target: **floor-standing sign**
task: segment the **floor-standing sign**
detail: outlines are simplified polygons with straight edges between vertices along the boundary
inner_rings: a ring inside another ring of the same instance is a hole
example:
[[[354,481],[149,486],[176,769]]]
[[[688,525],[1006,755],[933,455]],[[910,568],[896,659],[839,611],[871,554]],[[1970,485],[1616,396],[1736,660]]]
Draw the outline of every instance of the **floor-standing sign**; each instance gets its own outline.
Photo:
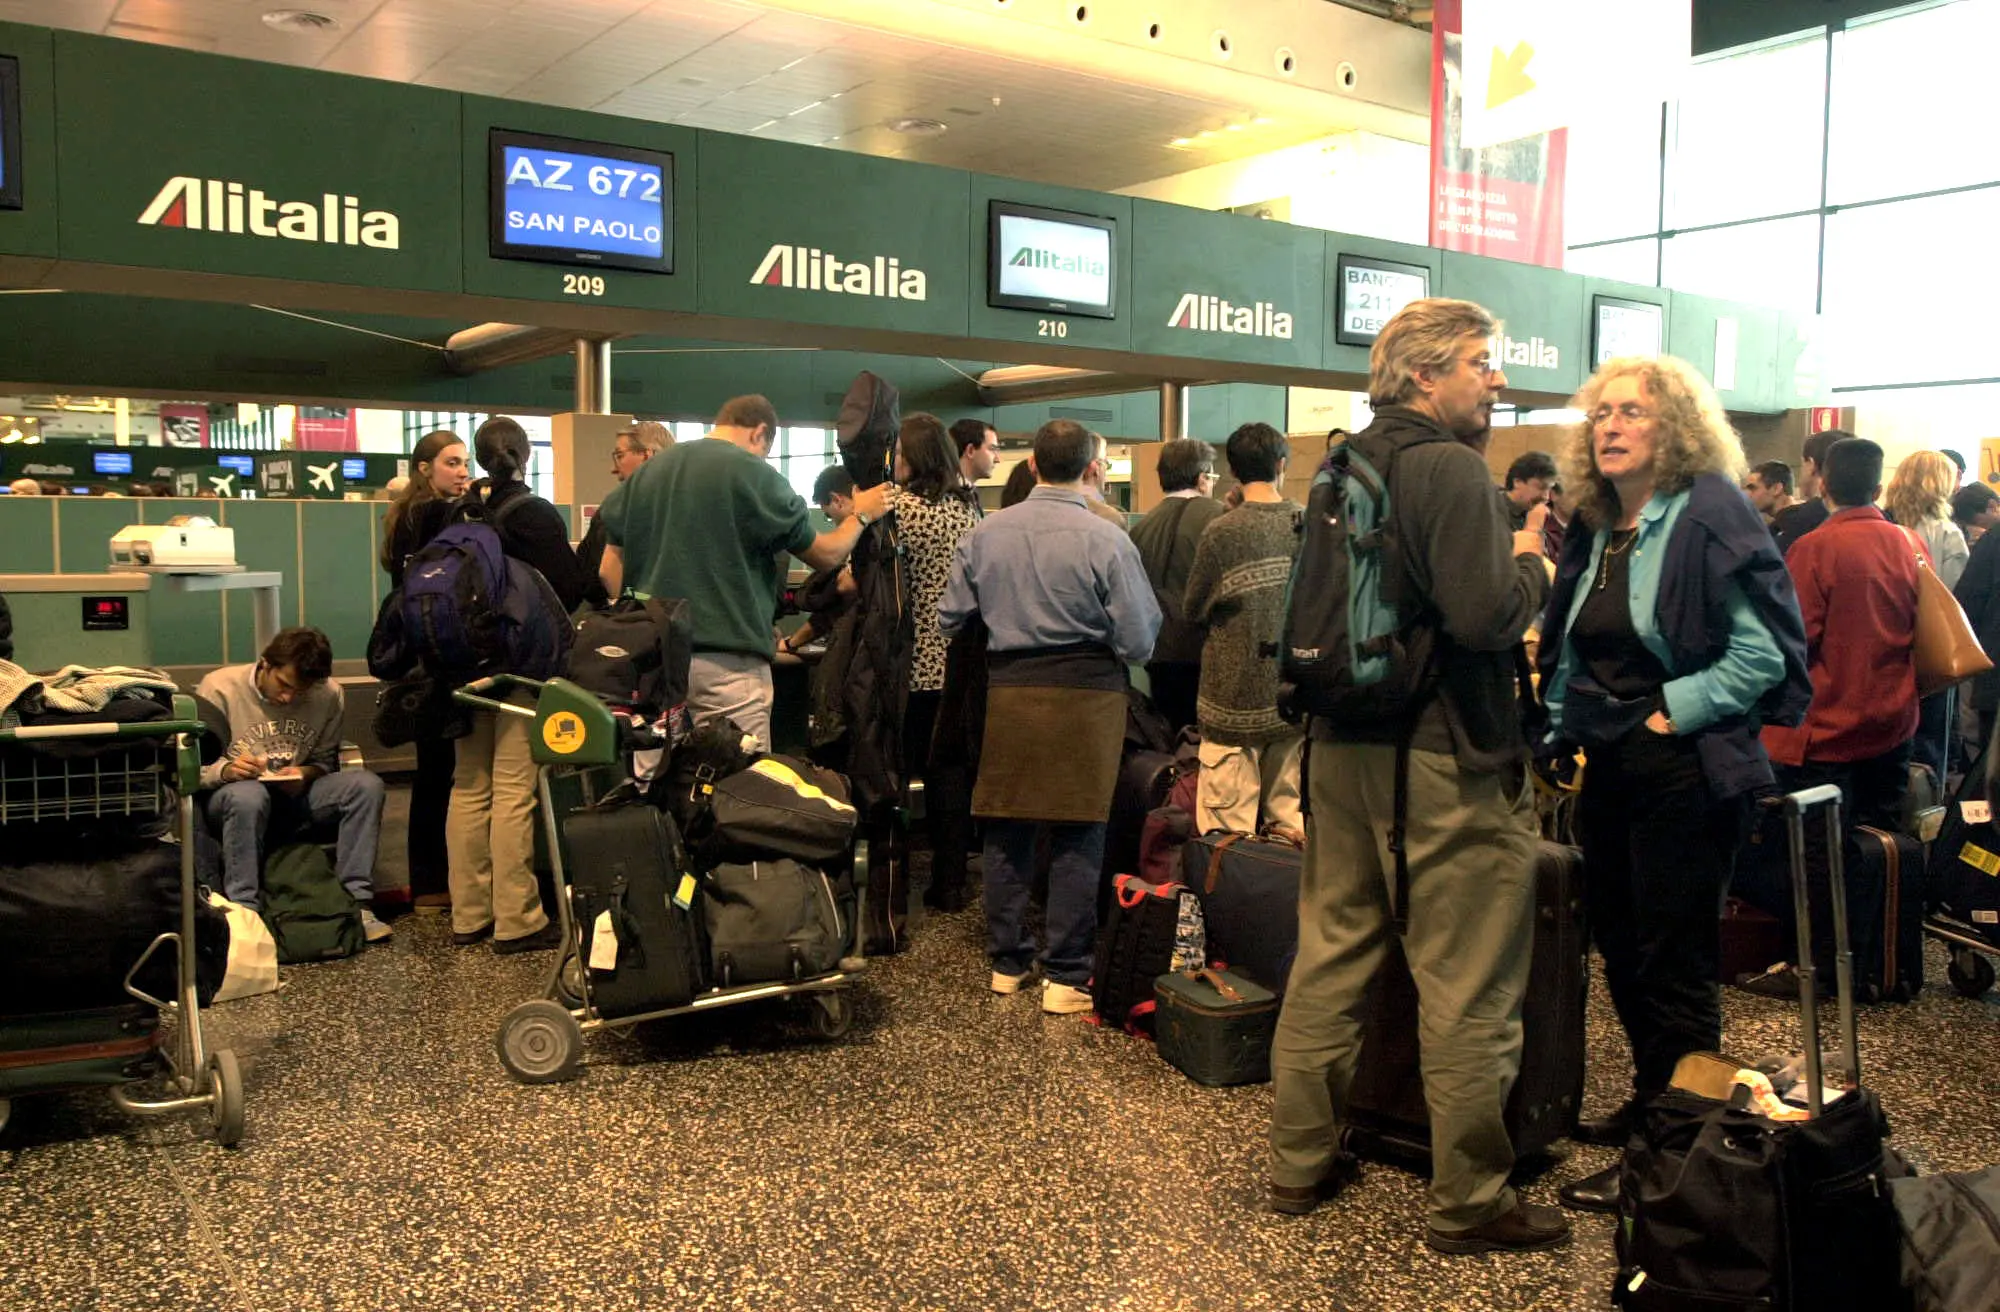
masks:
[[[1434,9],[1431,103],[1432,170],[1431,175],[1430,244],[1440,248],[1560,268],[1564,257],[1562,214],[1568,129],[1558,129],[1472,150],[1461,145],[1464,116],[1464,58],[1485,59],[1493,65],[1485,84],[1486,105],[1496,106],[1533,88],[1533,47],[1524,41],[1504,50],[1493,47],[1467,53],[1461,34],[1463,0],[1439,0]]]

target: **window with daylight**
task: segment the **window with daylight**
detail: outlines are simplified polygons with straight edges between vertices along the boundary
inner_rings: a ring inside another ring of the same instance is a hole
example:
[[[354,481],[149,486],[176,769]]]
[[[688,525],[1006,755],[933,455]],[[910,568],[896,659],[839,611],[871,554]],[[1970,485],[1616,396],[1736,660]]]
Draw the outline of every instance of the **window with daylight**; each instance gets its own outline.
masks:
[[[1667,168],[1667,227],[1678,229],[1813,209],[1820,204],[1826,82],[1824,37],[1817,37],[1692,65],[1671,119]]]
[[[1655,231],[1659,227],[1661,108],[1659,104],[1616,108],[1596,113],[1569,128],[1563,221],[1565,240],[1572,244],[1599,242]],[[1655,274],[1649,267],[1643,281],[1651,283]]]
[[[2000,296],[2000,264],[1983,256],[1983,243],[2000,219],[2000,150],[1991,145],[1991,52],[2000,46],[2000,0],[1930,0],[1697,62],[1668,112],[1667,144],[1652,157],[1667,178],[1663,222],[1618,230],[1656,191],[1639,174],[1638,124],[1613,120],[1572,128],[1572,157],[1566,192],[1572,217],[1565,267],[1576,273],[1650,283],[1656,249],[1660,282],[1671,288],[1822,315],[1827,382],[1836,393],[1876,387],[1936,387],[2000,378],[2000,328],[1972,310]]]

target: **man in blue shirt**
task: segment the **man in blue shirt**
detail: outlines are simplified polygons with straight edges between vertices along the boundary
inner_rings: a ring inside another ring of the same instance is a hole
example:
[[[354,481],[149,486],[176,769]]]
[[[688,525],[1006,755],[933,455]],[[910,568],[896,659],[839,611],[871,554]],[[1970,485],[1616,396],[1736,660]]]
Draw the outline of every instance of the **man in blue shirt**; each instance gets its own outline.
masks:
[[[1101,459],[1102,439],[1073,420],[1054,420],[1037,430],[1032,457],[1038,483],[1024,502],[988,517],[960,542],[952,573],[939,605],[939,626],[948,639],[977,617],[986,625],[989,686],[984,744],[972,812],[986,819],[984,878],[993,992],[1014,995],[1031,982],[1039,950],[1025,921],[1039,830],[1047,825],[1051,847],[1046,944],[1039,952],[1045,1013],[1086,1012],[1096,914],[1096,884],[1124,734],[1126,666],[1149,658],[1162,617],[1140,557],[1127,534],[1092,512],[1083,483]]]

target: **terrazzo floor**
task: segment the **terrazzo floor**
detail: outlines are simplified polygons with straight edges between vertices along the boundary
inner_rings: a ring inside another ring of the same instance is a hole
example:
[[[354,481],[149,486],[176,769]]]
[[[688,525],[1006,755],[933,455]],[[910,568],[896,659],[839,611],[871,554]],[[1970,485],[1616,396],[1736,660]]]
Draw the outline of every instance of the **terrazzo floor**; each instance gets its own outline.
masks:
[[[236,1050],[248,1082],[248,1133],[237,1151],[217,1149],[193,1118],[126,1119],[100,1094],[19,1100],[0,1146],[0,1308],[41,1311],[509,1309],[954,1309],[958,1310],[1603,1309],[1613,1266],[1610,1218],[1578,1217],[1575,1244],[1547,1255],[1443,1258],[1422,1245],[1422,1180],[1372,1164],[1359,1185],[1309,1219],[1278,1218],[1261,1208],[1268,1086],[1208,1091],[1186,1081],[1143,1042],[986,992],[977,910],[926,923],[909,954],[879,963],[859,993],[856,1027],[838,1043],[814,1039],[802,1015],[774,1005],[594,1037],[574,1083],[526,1088],[500,1070],[492,1037],[507,1009],[536,992],[547,954],[509,958],[451,946],[445,917],[406,916],[391,941],[349,961],[286,970],[282,991],[209,1012],[212,1040]],[[1896,1145],[1921,1169],[1969,1169],[2000,1160],[2000,1000],[1960,1000],[1943,985],[1943,954],[1931,948],[1931,986],[1916,1005],[1863,1012],[1863,1068],[1894,1118]],[[1746,1056],[1794,1046],[1796,1006],[1728,993],[1728,1046]],[[1627,1076],[1606,997],[1592,987],[1590,1108],[1610,1106]],[[1612,1161],[1611,1150],[1579,1149],[1525,1186],[1529,1199],[1552,1203],[1557,1185]]]

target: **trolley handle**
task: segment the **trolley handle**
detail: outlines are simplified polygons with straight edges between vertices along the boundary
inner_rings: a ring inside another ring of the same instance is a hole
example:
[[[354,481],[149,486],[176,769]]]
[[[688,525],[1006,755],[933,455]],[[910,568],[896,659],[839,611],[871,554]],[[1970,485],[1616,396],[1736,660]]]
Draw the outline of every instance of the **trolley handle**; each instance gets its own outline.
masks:
[[[139,722],[88,722],[66,725],[25,725],[12,729],[0,730],[0,742],[71,739],[104,737],[117,738],[169,738],[179,734],[199,734],[203,727],[198,720],[155,720]]]
[[[533,718],[535,711],[500,699],[516,688],[524,688],[539,694],[545,685],[543,681],[512,674],[504,673],[483,677],[453,691],[453,700],[460,704],[501,713]],[[486,696],[495,692],[499,697]]]

